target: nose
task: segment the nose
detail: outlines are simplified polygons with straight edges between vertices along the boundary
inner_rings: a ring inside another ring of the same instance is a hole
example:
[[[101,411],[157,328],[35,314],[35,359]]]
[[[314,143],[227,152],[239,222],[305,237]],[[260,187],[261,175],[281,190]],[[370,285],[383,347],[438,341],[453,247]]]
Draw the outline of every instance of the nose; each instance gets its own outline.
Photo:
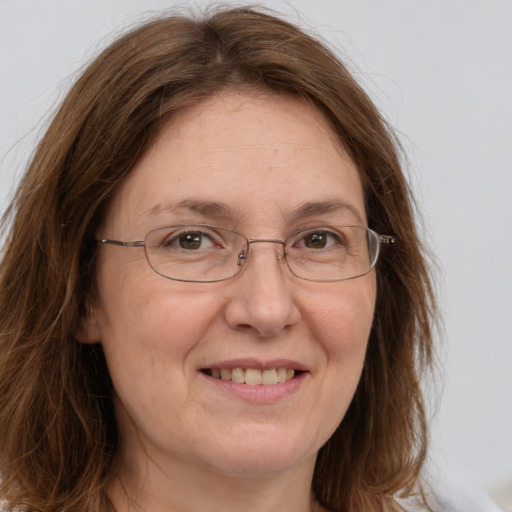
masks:
[[[278,335],[295,324],[300,320],[300,314],[294,295],[294,286],[290,277],[290,273],[284,258],[282,241],[270,239],[250,240],[250,256],[247,261],[242,272],[231,282],[232,292],[225,309],[225,319],[230,328],[239,331],[252,332],[262,338],[268,338]],[[256,246],[254,242],[265,242]]]

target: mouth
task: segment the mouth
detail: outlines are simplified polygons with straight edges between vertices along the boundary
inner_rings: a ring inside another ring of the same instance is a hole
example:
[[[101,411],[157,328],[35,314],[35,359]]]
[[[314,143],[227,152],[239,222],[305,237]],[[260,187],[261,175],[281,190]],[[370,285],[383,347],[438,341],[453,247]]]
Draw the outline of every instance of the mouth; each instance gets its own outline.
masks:
[[[226,381],[232,381],[236,383],[252,386],[261,385],[274,385],[290,381],[304,372],[290,368],[272,368],[268,369],[248,368],[220,368],[202,369],[201,372],[211,377]]]

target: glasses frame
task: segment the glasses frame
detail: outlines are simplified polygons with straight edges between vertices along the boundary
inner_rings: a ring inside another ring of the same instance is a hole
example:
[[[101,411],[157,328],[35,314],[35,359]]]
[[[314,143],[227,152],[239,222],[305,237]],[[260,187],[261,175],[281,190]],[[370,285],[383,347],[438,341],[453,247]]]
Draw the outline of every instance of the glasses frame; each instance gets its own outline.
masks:
[[[275,243],[283,245],[283,257],[290,272],[296,277],[302,280],[314,282],[338,282],[352,280],[366,275],[371,272],[377,263],[380,253],[380,245],[393,246],[396,241],[396,237],[389,235],[381,235],[366,226],[346,225],[338,227],[355,227],[364,229],[371,235],[375,236],[378,243],[377,252],[371,265],[368,271],[348,278],[323,280],[306,278],[296,274],[290,266],[284,249],[288,240],[292,237],[302,232],[324,229],[330,226],[321,226],[301,229],[294,232],[285,240],[268,238],[258,239],[249,239],[244,235],[233,229],[217,225],[202,223],[195,224],[183,223],[156,228],[146,233],[145,238],[150,234],[156,231],[171,228],[181,228],[191,226],[225,230],[242,237],[246,242],[246,251],[240,252],[237,256],[238,260],[237,263],[238,269],[231,275],[225,278],[210,280],[196,280],[170,277],[158,271],[152,264],[147,251],[147,246],[145,240],[133,241],[123,241],[111,239],[103,239],[95,240],[95,243],[131,248],[144,247],[145,256],[148,263],[154,272],[163,277],[175,281],[197,283],[212,283],[225,281],[231,279],[240,273],[244,267],[248,258],[250,245],[254,243]]]

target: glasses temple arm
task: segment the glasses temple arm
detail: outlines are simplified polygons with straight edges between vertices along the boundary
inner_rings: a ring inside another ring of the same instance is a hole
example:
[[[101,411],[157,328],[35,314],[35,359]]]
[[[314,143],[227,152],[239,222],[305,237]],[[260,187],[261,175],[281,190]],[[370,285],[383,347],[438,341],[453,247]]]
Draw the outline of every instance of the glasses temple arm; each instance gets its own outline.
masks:
[[[143,241],[121,241],[106,239],[103,239],[99,240],[95,240],[96,243],[99,243],[119,246],[126,247],[141,247],[145,246],[145,242]]]

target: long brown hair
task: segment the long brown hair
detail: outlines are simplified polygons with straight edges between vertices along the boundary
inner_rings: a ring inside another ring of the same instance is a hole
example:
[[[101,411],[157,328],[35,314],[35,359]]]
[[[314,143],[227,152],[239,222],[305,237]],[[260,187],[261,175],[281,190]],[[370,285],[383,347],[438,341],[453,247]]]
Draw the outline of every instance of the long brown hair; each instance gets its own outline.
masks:
[[[424,405],[419,382],[422,371],[432,363],[432,325],[435,311],[430,275],[417,234],[411,196],[400,165],[395,137],[367,95],[328,48],[296,27],[268,13],[242,8],[214,11],[198,21],[177,15],[153,20],[118,39],[88,66],[62,103],[40,143],[4,220],[6,239],[0,273],[0,452],[1,496],[8,506],[23,510],[96,512],[109,506],[103,489],[114,475],[118,437],[111,396],[112,388],[101,346],[80,344],[74,336],[87,312],[87,304],[94,300],[94,233],[114,192],[153,140],[164,120],[180,109],[227,87],[264,89],[298,95],[313,103],[328,119],[335,134],[357,164],[363,183],[369,224],[375,231],[396,236],[396,247],[384,251],[377,267],[378,298],[363,374],[349,410],[333,436],[319,452],[313,480],[313,491],[318,501],[331,511],[400,510],[396,497],[421,491],[419,475],[425,457],[427,432]]]

